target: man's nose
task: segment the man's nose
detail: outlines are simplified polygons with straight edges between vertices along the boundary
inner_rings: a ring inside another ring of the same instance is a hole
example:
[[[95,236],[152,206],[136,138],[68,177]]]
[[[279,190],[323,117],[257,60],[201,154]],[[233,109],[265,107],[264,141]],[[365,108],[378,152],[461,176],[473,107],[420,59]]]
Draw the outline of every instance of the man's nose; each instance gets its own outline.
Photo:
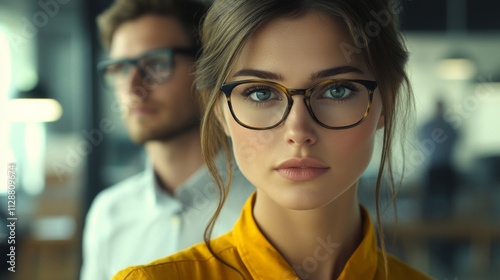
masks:
[[[132,95],[134,99],[134,100],[141,101],[145,99],[146,99],[149,94],[149,91],[144,82],[143,76],[141,72],[138,68],[134,66],[130,70],[126,77],[127,85],[128,89],[128,93]]]

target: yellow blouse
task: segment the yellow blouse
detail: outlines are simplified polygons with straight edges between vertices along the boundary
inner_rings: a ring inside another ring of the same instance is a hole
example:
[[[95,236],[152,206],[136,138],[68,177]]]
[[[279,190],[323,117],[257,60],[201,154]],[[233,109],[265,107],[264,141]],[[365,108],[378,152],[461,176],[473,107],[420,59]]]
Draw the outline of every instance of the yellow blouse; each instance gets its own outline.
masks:
[[[255,192],[245,204],[242,213],[233,230],[222,236],[211,241],[214,252],[223,260],[238,270],[241,276],[233,269],[222,263],[211,254],[203,242],[170,256],[157,260],[145,265],[128,267],[114,275],[113,280],[166,279],[247,279],[298,280],[300,276],[307,277],[307,271],[295,273],[293,269],[268,241],[260,231],[252,215],[255,198]],[[389,274],[387,278],[385,276],[384,264],[381,251],[376,247],[376,238],[371,220],[365,209],[361,207],[364,220],[364,236],[362,241],[348,261],[338,279],[361,279],[404,279],[408,280],[419,279],[431,279],[418,271],[408,266],[392,256],[388,257]],[[324,241],[325,250],[332,249]]]

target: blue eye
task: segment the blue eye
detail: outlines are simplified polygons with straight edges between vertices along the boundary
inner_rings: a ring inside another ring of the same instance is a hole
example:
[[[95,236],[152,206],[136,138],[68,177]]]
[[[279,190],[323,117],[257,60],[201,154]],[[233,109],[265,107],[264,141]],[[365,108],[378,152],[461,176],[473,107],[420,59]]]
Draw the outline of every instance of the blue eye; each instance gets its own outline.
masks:
[[[269,90],[263,89],[259,89],[261,90],[256,90],[248,94],[249,98],[250,98],[255,101],[265,101],[270,100],[273,95],[273,93]]]
[[[336,99],[340,99],[345,98],[350,95],[352,91],[348,88],[344,86],[340,86],[336,85],[326,89],[323,95],[324,97]]]
[[[242,89],[241,93],[240,94],[248,99],[249,101],[261,103],[262,102],[266,102],[270,101],[274,99],[276,100],[280,100],[281,96],[278,89],[276,89],[267,85],[261,84],[248,84],[248,88]]]
[[[358,93],[365,91],[362,86],[356,83],[351,82],[347,81],[342,81],[340,82],[334,82],[324,86],[316,91],[319,98],[323,98],[332,100],[343,101],[351,99],[358,95]]]

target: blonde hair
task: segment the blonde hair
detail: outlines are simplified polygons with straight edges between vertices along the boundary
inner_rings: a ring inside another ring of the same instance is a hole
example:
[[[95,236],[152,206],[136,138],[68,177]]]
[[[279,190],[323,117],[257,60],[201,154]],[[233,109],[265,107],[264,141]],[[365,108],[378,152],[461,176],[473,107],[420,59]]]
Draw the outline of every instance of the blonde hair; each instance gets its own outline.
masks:
[[[220,201],[219,206],[205,232],[205,243],[214,256],[223,262],[211,249],[210,238],[215,221],[224,203],[230,184],[230,179],[224,182],[216,167],[214,160],[219,149],[224,150],[227,157],[227,165],[228,179],[232,174],[232,165],[228,140],[216,115],[217,101],[221,93],[220,88],[249,37],[263,24],[279,17],[297,18],[312,10],[317,11],[336,19],[343,24],[352,37],[355,46],[346,43],[343,47],[346,55],[361,55],[377,81],[382,100],[385,125],[383,135],[382,152],[376,185],[376,220],[386,271],[388,270],[384,236],[381,226],[381,214],[379,198],[384,175],[387,175],[392,200],[394,200],[399,183],[394,176],[392,155],[394,134],[397,123],[396,118],[403,124],[413,106],[413,97],[408,77],[405,72],[408,55],[402,36],[398,28],[396,2],[391,0],[234,0],[216,0],[209,11],[203,24],[202,35],[203,54],[197,63],[197,71],[196,82],[204,109],[202,123],[202,150],[209,170],[215,179],[220,189]]]

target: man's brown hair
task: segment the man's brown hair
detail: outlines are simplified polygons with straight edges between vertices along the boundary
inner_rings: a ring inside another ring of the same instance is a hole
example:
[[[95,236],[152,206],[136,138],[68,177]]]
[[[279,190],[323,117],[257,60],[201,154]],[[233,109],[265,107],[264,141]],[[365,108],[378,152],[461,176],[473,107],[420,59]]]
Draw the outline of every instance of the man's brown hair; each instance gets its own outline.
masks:
[[[191,39],[192,46],[197,49],[200,49],[200,42],[198,38],[201,21],[208,7],[200,1],[188,0],[116,0],[108,9],[98,16],[97,21],[101,42],[108,51],[111,46],[113,36],[117,29],[125,22],[136,19],[142,16],[150,14],[162,16],[172,17],[178,20],[184,28],[187,34]]]

